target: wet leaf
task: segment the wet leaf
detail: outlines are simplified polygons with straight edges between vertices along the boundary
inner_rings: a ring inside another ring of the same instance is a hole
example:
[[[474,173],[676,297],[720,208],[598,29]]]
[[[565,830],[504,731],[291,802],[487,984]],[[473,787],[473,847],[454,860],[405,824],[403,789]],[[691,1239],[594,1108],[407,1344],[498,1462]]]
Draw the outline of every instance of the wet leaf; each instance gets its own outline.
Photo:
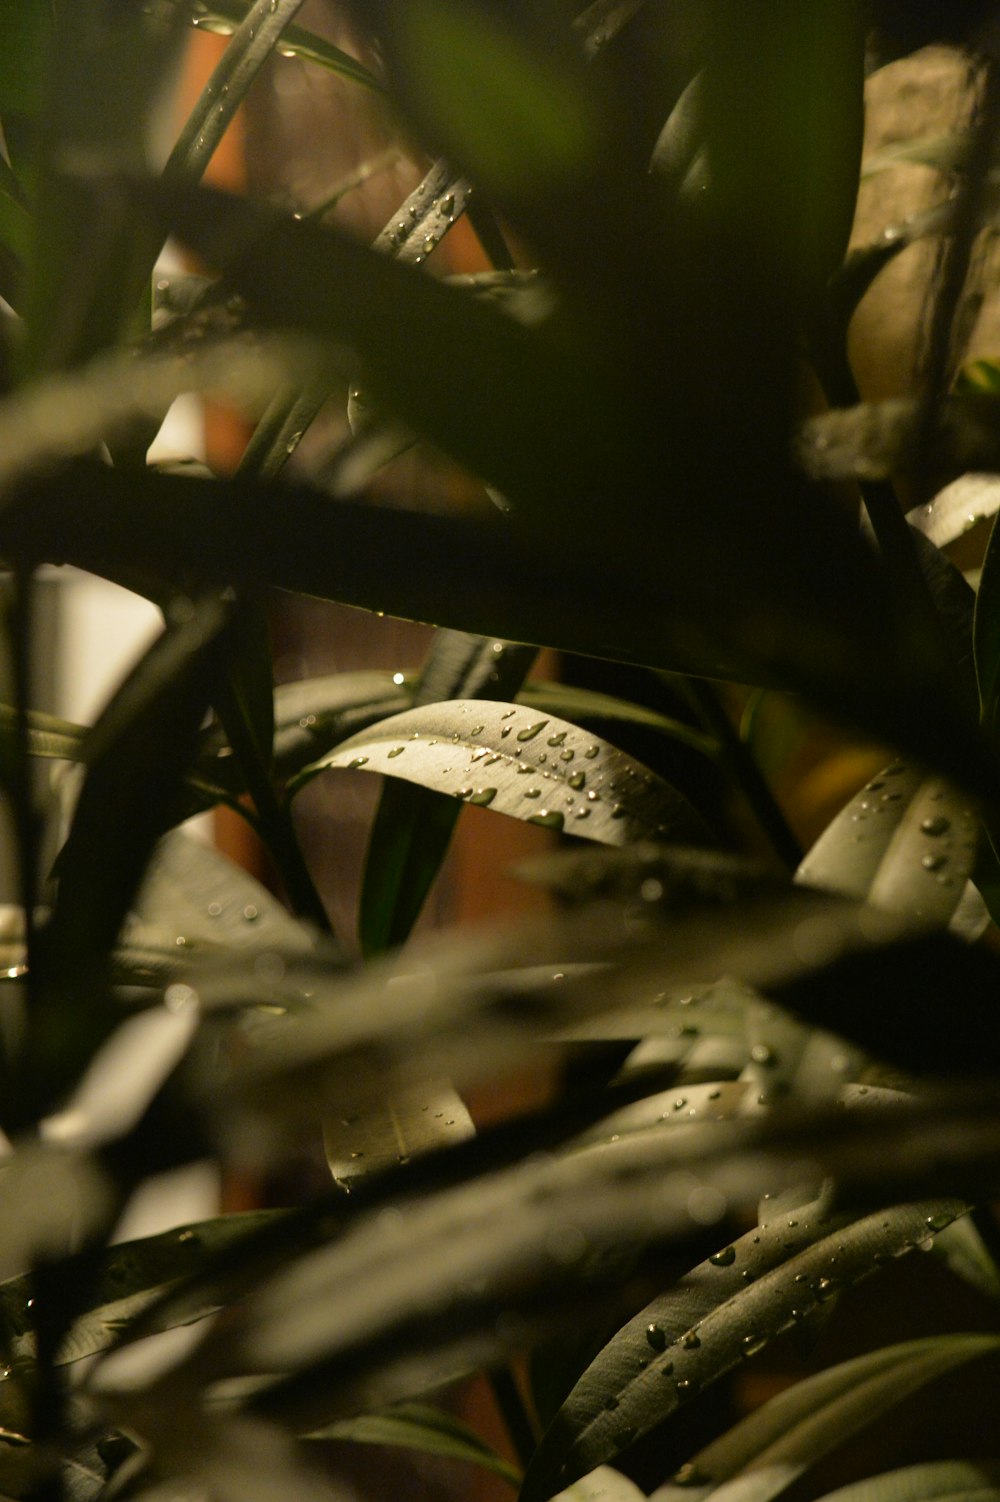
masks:
[[[525,708],[481,700],[471,700],[416,709],[384,721],[353,737],[302,776],[332,767],[376,770],[550,828],[615,845],[666,832],[697,832],[698,820],[678,793],[612,746],[553,716],[538,718]]]
[[[522,1499],[531,1502],[550,1497],[567,1478],[579,1475],[630,1445],[739,1361],[759,1353],[776,1334],[806,1316],[840,1289],[875,1271],[878,1265],[926,1237],[939,1216],[945,1225],[959,1213],[954,1205],[897,1207],[852,1223],[843,1215],[828,1218],[817,1205],[750,1232],[706,1261],[625,1324],[583,1375],[545,1435],[525,1477]]]
[[[209,845],[177,830],[162,839],[154,852],[133,910],[138,923],[162,934],[183,950],[190,943],[266,952],[269,946],[285,951],[309,953],[314,945],[312,935],[249,873]]]
[[[335,1181],[348,1192],[360,1178],[408,1163],[420,1153],[445,1147],[472,1137],[475,1131],[470,1114],[458,1094],[444,1081],[425,1080],[411,1088],[389,1092],[384,1102],[347,1117],[328,1115],[324,1121],[323,1134],[326,1157]]]
[[[987,1335],[944,1335],[881,1348],[805,1378],[735,1425],[692,1457],[677,1480],[664,1484],[652,1494],[656,1502],[703,1502],[724,1488],[735,1502],[772,1502],[821,1459],[926,1384],[962,1364],[997,1352],[997,1337]]]
[[[206,1258],[235,1247],[253,1231],[276,1222],[282,1211],[254,1211],[229,1215],[172,1230],[162,1234],[112,1246],[101,1252],[101,1263],[84,1308],[80,1310],[55,1359],[61,1363],[71,1363],[107,1349],[118,1341],[124,1328],[167,1289],[200,1270]],[[19,1361],[30,1361],[36,1355],[31,1307],[34,1292],[30,1275],[0,1282],[0,1308],[11,1338],[10,1355]],[[188,1308],[184,1322],[200,1319],[219,1307],[221,1293],[205,1293],[198,1309]]]
[[[929,779],[920,771],[895,761],[871,780],[837,816],[816,842],[795,874],[800,883],[842,893],[910,916],[918,927],[946,926],[957,908],[974,865],[978,827],[978,816],[966,797],[939,779]]]
[[[363,953],[368,957],[406,941],[447,851],[460,806],[444,801],[425,788],[390,779],[384,785],[368,842],[359,911],[359,936]],[[438,631],[413,690],[414,709],[447,700],[507,700],[518,691],[536,656],[534,649],[449,631]]]
[[[969,473],[961,476],[944,487],[931,501],[912,509],[907,518],[911,525],[922,532],[936,547],[944,548],[981,522],[995,515],[1000,508],[1000,476],[988,473]]]
[[[299,57],[375,92],[382,92],[382,87],[374,75],[353,57],[324,38],[308,30],[292,24],[283,29],[280,47],[282,55]],[[193,24],[206,31],[228,34],[245,18],[251,7],[252,0],[198,0],[190,17]],[[183,0],[170,0],[175,4],[181,4]]]

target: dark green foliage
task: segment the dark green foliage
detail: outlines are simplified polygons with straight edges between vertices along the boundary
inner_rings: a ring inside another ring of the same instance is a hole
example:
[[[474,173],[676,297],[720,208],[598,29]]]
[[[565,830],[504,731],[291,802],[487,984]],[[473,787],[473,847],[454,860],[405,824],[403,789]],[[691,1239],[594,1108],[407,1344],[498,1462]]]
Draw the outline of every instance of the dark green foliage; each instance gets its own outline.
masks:
[[[996,1353],[998,1118],[1000,960],[981,936],[999,907],[1000,543],[988,545],[977,596],[949,549],[997,508],[997,460],[995,355],[966,361],[954,335],[972,243],[993,209],[998,64],[977,4],[962,24],[942,7],[836,3],[412,0],[351,8],[380,75],[294,22],[299,0],[25,0],[0,12],[0,292],[6,303],[0,434],[0,555],[14,572],[0,654],[0,786],[18,879],[0,933],[0,1114],[12,1142],[0,1174],[0,1492],[21,1502],[105,1502],[181,1488],[211,1502],[331,1499],[329,1441],[398,1446],[491,1469],[533,1502],[637,1502],[639,1472],[659,1502],[817,1502],[834,1456],[842,1502],[997,1502],[997,1462],[926,1457],[901,1433],[880,1477],[853,1441],[919,1392]],[[301,216],[198,185],[228,120],[282,53],[387,99],[432,166],[368,247],[333,220],[366,165]],[[859,177],[865,63],[960,27],[983,103],[959,129],[894,144],[866,164],[867,176],[902,163],[953,173],[958,192],[845,258]],[[32,571],[68,561],[140,590],[162,607],[168,625],[91,729],[36,712],[30,701]],[[563,847],[525,863],[538,914],[485,931],[410,937],[465,803],[546,829]],[[438,626],[425,662],[272,685],[267,592],[277,588]],[[845,341],[857,303],[916,239],[951,237],[930,295],[927,385],[898,404],[859,404]],[[230,1183],[267,1180],[324,1143],[331,1181],[295,1202],[115,1245],[114,1223],[136,1189],[158,1172],[208,1158]],[[338,849],[320,874],[298,844],[296,795],[327,772],[384,775],[358,899],[361,961],[351,963],[330,929],[316,879],[345,882]],[[734,720],[747,685],[887,748],[816,836],[787,770],[802,749],[742,739]],[[943,1305],[922,1337],[875,1337],[846,1359],[834,1340],[863,1278],[892,1290],[898,1258],[918,1247],[975,1288],[986,1329],[961,1333]],[[145,464],[145,450],[172,398],[190,389],[227,395],[257,420],[237,472]],[[487,488],[463,513],[380,504],[368,482],[427,441]],[[221,803],[241,811],[264,839],[287,903],[175,826]],[[176,142],[151,138],[191,23],[232,37]],[[520,1467],[449,1415],[443,1385],[490,1368]],[[52,877],[41,866],[34,767],[76,762],[80,779]],[[541,647],[604,660],[608,693],[525,679]],[[741,1363],[760,1363],[791,1385],[728,1427],[719,1395]],[[467,213],[494,270],[442,279],[423,263]],[[528,1070],[548,1079],[545,1103],[483,1122],[473,1099]],[[346,387],[350,436],[287,475],[305,429]],[[202,259],[199,273],[159,285],[151,333],[149,271],[168,231]],[[130,1378],[145,1337],[185,1326],[192,1339]],[[892,480],[959,479],[905,517]],[[529,1413],[507,1363],[526,1358],[535,1409]]]

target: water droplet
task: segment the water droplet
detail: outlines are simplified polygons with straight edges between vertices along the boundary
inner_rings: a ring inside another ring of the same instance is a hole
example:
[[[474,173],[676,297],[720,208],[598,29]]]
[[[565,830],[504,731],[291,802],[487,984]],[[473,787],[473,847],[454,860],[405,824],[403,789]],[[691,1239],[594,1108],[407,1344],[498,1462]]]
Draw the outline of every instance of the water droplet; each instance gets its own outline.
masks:
[[[927,1218],[926,1223],[929,1229],[934,1232],[938,1232],[944,1229],[952,1223],[954,1217],[946,1212],[940,1212]]]
[[[222,904],[217,901],[208,903],[207,912],[210,917],[217,917],[221,916],[223,909]]]
[[[551,747],[555,747],[562,746],[566,740],[567,731],[563,731],[548,737],[547,744]]]
[[[666,1348],[667,1340],[665,1331],[658,1324],[652,1323],[646,1327],[646,1339],[651,1348],[656,1351],[662,1351]]]
[[[731,1245],[711,1255],[708,1260],[712,1265],[724,1267],[732,1265],[736,1259],[736,1249]]]
[[[348,763],[348,769],[356,769],[365,765],[369,759],[367,756],[362,755],[354,758]]]
[[[438,242],[434,236],[428,234],[423,241],[423,249],[426,254],[430,254],[435,249]]]
[[[576,790],[580,790],[585,786],[586,778],[586,774],[581,771],[578,771],[570,776],[567,780],[568,786]]]
[[[564,817],[562,813],[557,811],[543,811],[538,814],[531,816],[526,822],[540,825],[557,831],[562,830],[564,823]]]
[[[947,862],[947,856],[943,854],[925,854],[921,860],[921,866],[929,872],[934,872],[940,870]]]
[[[584,753],[585,758],[591,760],[595,759],[600,754],[600,747],[597,745],[591,745]]]
[[[748,1334],[742,1338],[741,1345],[744,1356],[749,1357],[753,1356],[766,1346],[768,1339],[767,1335],[753,1334]]]
[[[512,727],[508,726],[503,726],[500,733],[502,738],[506,738],[510,735]]]
[[[286,454],[290,455],[295,451],[303,436],[302,431],[297,431],[288,438],[286,445]]]
[[[484,729],[483,723],[475,726],[471,729],[470,734],[474,736],[480,735]]]
[[[692,1381],[688,1379],[681,1379],[676,1384],[676,1389],[678,1396],[683,1398],[692,1393],[694,1389]]]
[[[921,821],[920,829],[928,836],[935,837],[945,834],[950,828],[950,821],[942,815],[937,815],[926,818]]]
[[[683,1336],[682,1343],[683,1347],[688,1350],[700,1348],[701,1343],[700,1338],[695,1330],[691,1329]]]
[[[398,746],[389,751],[387,754],[388,759],[393,759],[401,755],[406,750],[405,746]]]
[[[531,799],[538,799],[541,795],[541,788],[530,788],[525,791],[524,796]]]
[[[769,1045],[765,1043],[758,1043],[753,1045],[750,1051],[750,1059],[757,1064],[770,1066],[776,1063],[776,1055]]]
[[[493,787],[485,787],[474,793],[470,799],[471,803],[478,806],[488,806],[496,796],[498,790]]]
[[[259,910],[257,906],[251,903],[244,906],[242,913],[244,921],[249,922],[253,922],[257,920],[259,916]]]
[[[611,818],[615,820],[625,818],[626,810],[623,804],[617,803],[611,807]]]
[[[550,722],[546,719],[524,728],[517,733],[517,740],[520,742],[527,742],[533,740],[545,727]]]
[[[837,1289],[835,1281],[827,1277],[819,1278],[816,1288],[817,1297],[822,1301],[829,1299],[836,1293]]]
[[[581,808],[576,811],[573,817],[579,820],[584,820],[590,817],[590,808]]]

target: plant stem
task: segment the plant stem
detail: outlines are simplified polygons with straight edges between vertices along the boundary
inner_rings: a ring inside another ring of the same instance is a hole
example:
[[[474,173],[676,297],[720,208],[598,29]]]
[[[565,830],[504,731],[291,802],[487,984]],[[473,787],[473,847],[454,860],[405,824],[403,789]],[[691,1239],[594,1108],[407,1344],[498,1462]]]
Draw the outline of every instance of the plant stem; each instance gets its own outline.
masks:
[[[718,743],[723,764],[738,786],[779,858],[790,871],[795,871],[802,859],[803,851],[758,766],[739,737],[710,683],[703,679],[686,678],[682,680],[684,691],[707,731],[715,737]]]

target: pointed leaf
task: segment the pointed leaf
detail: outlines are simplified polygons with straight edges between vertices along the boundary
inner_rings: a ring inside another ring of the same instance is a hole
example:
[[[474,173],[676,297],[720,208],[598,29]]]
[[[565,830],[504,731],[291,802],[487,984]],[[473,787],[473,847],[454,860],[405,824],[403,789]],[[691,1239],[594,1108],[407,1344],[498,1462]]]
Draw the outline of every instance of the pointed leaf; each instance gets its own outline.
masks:
[[[514,1488],[520,1484],[520,1472],[495,1452],[470,1428],[452,1415],[426,1404],[406,1403],[381,1412],[338,1421],[312,1432],[307,1438],[347,1440],[351,1442],[400,1447],[467,1462],[479,1466],[509,1482]]]
[[[351,738],[304,775],[331,767],[366,769],[396,776],[552,829],[564,829],[609,844],[623,844],[635,838],[678,829],[693,832],[699,827],[695,816],[679,794],[610,745],[551,715],[540,719],[525,709],[479,699],[416,709],[384,721]]]
[[[1000,1495],[1000,1464],[987,1460],[930,1462],[874,1476],[841,1488],[823,1498],[822,1502],[907,1502],[951,1502],[960,1498],[965,1502],[990,1502]]]
[[[284,29],[281,36],[281,55],[295,56],[318,65],[375,92],[382,92],[382,86],[371,72],[350,55],[324,38],[308,30],[292,24]],[[191,20],[193,24],[207,31],[228,35],[243,21],[251,8],[252,0],[197,0]],[[173,0],[180,5],[185,0]]]
[[[200,1269],[205,1258],[236,1247],[253,1231],[276,1222],[284,1212],[254,1211],[229,1215],[175,1229],[159,1235],[114,1245],[101,1252],[100,1266],[83,1309],[79,1313],[55,1358],[60,1363],[72,1363],[109,1348],[128,1324],[158,1298],[168,1286],[179,1283]],[[30,1274],[0,1282],[0,1304],[11,1335],[10,1354],[18,1361],[31,1362],[36,1354],[31,1310],[34,1291]],[[221,1297],[217,1292],[214,1297],[206,1294],[199,1311],[187,1310],[185,1321],[201,1318],[218,1308]]]
[[[389,779],[383,788],[368,843],[359,912],[359,936],[363,952],[367,957],[403,943],[409,934],[447,851],[461,805],[445,802],[415,785]],[[414,709],[445,700],[507,700],[518,691],[536,656],[535,650],[451,631],[438,631],[413,692]]]
[[[873,1272],[881,1262],[923,1239],[940,1217],[943,1225],[956,1218],[957,1208],[944,1204],[896,1208],[851,1223],[847,1217],[794,1216],[751,1232],[704,1263],[628,1322],[604,1349],[577,1384],[544,1437],[526,1475],[522,1493],[523,1502],[537,1502],[552,1495],[567,1479],[582,1474],[632,1443],[743,1358],[752,1357],[776,1335],[843,1287]]]
[[[660,1487],[652,1495],[656,1502],[706,1502],[773,1502],[813,1465],[926,1384],[965,1363],[997,1352],[1000,1341],[990,1335],[943,1335],[878,1349],[807,1377],[769,1401],[696,1454],[677,1479]]]
[[[23,1081],[44,1092],[19,1103],[19,1110],[45,1110],[60,1098],[116,1018],[113,1006],[101,993],[104,967],[139,886],[154,845],[169,823],[195,750],[200,727],[228,645],[229,609],[219,599],[209,598],[196,605],[186,602],[185,619],[165,631],[126,679],[89,735],[85,751],[88,770],[59,862],[59,886],[54,910],[43,936],[41,984],[25,1043]]]
[[[175,830],[156,845],[134,908],[138,922],[169,937],[182,949],[192,942],[262,950],[272,947],[307,953],[313,949],[313,938],[259,882],[213,847]]]

